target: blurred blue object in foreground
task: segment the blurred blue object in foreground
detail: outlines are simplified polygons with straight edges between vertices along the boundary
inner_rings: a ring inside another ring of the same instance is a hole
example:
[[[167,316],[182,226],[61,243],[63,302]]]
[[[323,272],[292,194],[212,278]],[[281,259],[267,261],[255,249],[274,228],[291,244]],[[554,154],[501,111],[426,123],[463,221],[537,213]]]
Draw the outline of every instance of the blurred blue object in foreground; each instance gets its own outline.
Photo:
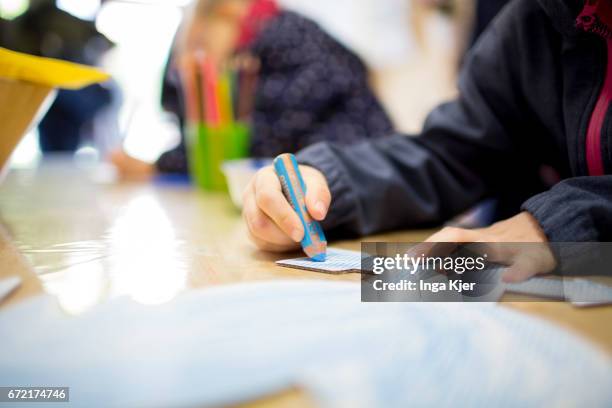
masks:
[[[189,292],[165,305],[143,306],[126,299],[109,302],[80,317],[61,316],[52,297],[39,297],[0,312],[0,384],[15,386],[70,386],[70,407],[129,407],[214,406],[244,402],[297,385],[310,394],[320,406],[381,407],[431,406],[512,407],[573,406],[612,407],[612,360],[576,337],[545,322],[494,304],[412,303],[360,303],[360,284],[304,281],[276,282],[217,287]]]

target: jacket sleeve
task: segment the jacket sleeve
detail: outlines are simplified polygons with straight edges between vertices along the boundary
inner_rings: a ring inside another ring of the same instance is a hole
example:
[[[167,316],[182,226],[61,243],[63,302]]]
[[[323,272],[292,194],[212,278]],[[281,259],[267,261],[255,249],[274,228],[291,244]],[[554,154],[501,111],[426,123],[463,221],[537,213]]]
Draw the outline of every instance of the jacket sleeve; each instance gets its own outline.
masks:
[[[365,235],[385,230],[420,226],[442,222],[470,207],[497,188],[508,188],[506,176],[508,169],[516,168],[517,135],[528,133],[533,128],[524,110],[517,72],[512,71],[518,51],[513,35],[503,30],[508,24],[501,17],[482,38],[467,57],[459,79],[459,97],[454,101],[440,106],[429,115],[421,135],[415,138],[402,136],[373,140],[347,147],[324,143],[313,145],[298,154],[299,162],[318,168],[325,174],[332,193],[332,204],[324,227],[342,235]],[[525,159],[522,167],[530,166],[529,159]]]
[[[611,241],[612,237],[612,175],[595,177],[575,177],[560,182],[549,190],[531,198],[523,204],[522,209],[531,213],[538,221],[550,241],[559,242]]]

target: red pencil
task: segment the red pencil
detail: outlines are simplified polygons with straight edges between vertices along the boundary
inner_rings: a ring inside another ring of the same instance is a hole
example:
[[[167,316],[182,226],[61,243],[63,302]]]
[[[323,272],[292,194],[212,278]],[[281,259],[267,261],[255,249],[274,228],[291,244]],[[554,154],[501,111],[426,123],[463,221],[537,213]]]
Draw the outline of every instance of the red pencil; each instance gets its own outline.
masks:
[[[187,123],[196,123],[202,120],[201,112],[196,83],[196,66],[194,58],[189,55],[184,55],[177,62],[179,73],[183,90],[183,101],[185,108]]]
[[[206,57],[201,61],[202,65],[203,79],[202,83],[205,102],[206,114],[206,122],[213,126],[218,126],[220,123],[220,113],[218,89],[218,80],[215,66],[212,60]]]

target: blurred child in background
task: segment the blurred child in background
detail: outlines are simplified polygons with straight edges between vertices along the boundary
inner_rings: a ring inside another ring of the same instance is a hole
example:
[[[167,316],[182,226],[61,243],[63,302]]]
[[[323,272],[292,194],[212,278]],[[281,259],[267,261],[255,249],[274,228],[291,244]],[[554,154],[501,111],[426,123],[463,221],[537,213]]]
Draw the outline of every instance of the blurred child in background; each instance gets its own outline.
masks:
[[[58,8],[54,0],[37,0],[31,1],[26,12],[13,20],[7,21],[0,25],[0,46],[34,55],[59,59],[89,65],[98,65],[101,58],[114,44],[98,31],[93,22],[82,20]],[[59,90],[56,98],[39,125],[39,137],[40,147],[43,152],[75,152],[84,142],[93,140],[93,122],[97,115],[113,101],[113,97],[111,83],[92,85],[80,90]]]
[[[272,157],[283,152],[294,152],[315,142],[327,140],[346,145],[365,139],[389,136],[393,129],[392,123],[370,88],[366,68],[361,59],[312,21],[296,13],[282,9],[272,0],[202,0],[197,2],[191,15],[187,17],[182,32],[178,35],[171,63],[180,59],[181,54],[204,50],[208,57],[220,63],[227,60],[238,51],[247,51],[259,60],[259,78],[254,100],[252,119],[251,155],[257,157]],[[184,142],[176,148],[163,154],[154,166],[132,158],[120,151],[112,155],[113,162],[125,176],[149,176],[157,171],[187,173],[187,167]],[[167,71],[162,104],[176,113],[179,118],[185,118],[175,68],[171,65]]]

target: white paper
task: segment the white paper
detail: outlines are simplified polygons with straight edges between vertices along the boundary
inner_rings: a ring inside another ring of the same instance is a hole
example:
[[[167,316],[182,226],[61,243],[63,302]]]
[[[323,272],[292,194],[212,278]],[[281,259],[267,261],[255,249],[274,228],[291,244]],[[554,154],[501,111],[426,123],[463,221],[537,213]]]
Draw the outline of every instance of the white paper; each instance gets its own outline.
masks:
[[[304,389],[321,407],[394,407],[421,406],[452,407],[463,404],[475,407],[612,406],[612,360],[586,341],[547,322],[489,303],[361,303],[359,283],[296,281],[280,281],[227,286],[191,291],[162,306],[143,306],[125,298],[106,303],[78,317],[58,316],[48,311],[52,303],[34,299],[0,311],[0,384],[70,386],[70,407],[118,407],[223,406],[256,399],[295,386]]]
[[[568,300],[573,304],[577,306],[588,306],[603,305],[612,303],[612,287],[604,285],[585,279],[575,279],[543,278],[535,277],[523,282],[510,284],[506,284],[507,291],[557,299]]]
[[[532,278],[526,281],[515,283],[505,283],[506,291],[523,294],[563,300],[565,296],[563,281],[558,279],[538,278]]]
[[[334,273],[351,272],[359,272],[361,267],[361,252],[335,248],[328,248],[325,262],[319,262],[313,261],[306,257],[302,258],[281,260],[276,262],[278,265],[316,271],[321,271]]]

